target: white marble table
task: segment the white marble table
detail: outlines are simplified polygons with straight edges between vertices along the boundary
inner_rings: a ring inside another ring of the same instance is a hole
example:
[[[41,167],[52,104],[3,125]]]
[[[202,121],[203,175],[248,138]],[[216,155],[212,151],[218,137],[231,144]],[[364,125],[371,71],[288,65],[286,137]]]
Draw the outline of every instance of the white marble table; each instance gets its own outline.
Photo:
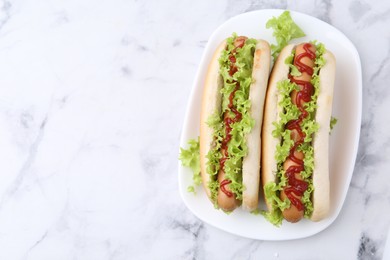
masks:
[[[0,1],[0,242],[0,259],[287,259],[380,259],[384,251],[390,220],[390,181],[389,164],[390,120],[389,114],[390,96],[390,1],[231,1],[91,1],[31,1]],[[351,185],[343,209],[334,223],[324,231],[310,238],[281,242],[258,241],[239,237],[226,233],[201,222],[182,203],[177,188],[177,162],[179,141],[185,110],[193,79],[208,37],[225,20],[240,13],[264,8],[286,8],[313,15],[337,27],[351,39],[360,53],[363,67],[363,118],[359,152]]]

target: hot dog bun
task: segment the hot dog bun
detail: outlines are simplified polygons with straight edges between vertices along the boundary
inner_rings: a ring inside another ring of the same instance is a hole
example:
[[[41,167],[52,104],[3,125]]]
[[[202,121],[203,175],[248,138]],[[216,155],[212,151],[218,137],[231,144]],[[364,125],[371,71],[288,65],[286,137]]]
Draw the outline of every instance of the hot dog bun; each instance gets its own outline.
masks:
[[[270,48],[268,43],[262,40],[259,40],[255,52],[252,77],[254,81],[251,86],[249,98],[251,103],[251,117],[255,119],[255,124],[251,132],[247,135],[246,140],[248,147],[248,153],[243,162],[243,183],[246,188],[243,192],[243,198],[242,207],[247,210],[251,211],[258,207],[258,203],[260,179],[261,140],[261,133],[263,118],[265,97],[266,93],[270,67]]]
[[[223,86],[223,81],[221,76],[219,73],[219,57],[226,44],[226,41],[223,41],[218,47],[213,56],[210,62],[205,80],[202,98],[201,114],[200,135],[200,160],[202,183],[208,197],[211,199],[211,193],[209,185],[211,178],[210,174],[206,174],[207,170],[207,160],[206,156],[210,150],[215,144],[213,133],[214,129],[206,124],[209,116],[216,111],[221,114],[221,96],[220,91]]]
[[[207,195],[214,204],[225,211],[232,211],[242,203],[244,209],[249,210],[253,210],[257,208],[258,204],[260,177],[260,161],[262,120],[265,96],[270,68],[270,51],[269,44],[265,41],[261,40],[257,40],[254,51],[250,86],[248,99],[250,103],[249,114],[254,122],[249,134],[245,134],[246,150],[246,154],[242,161],[242,168],[240,172],[243,186],[242,194],[234,194],[234,196],[226,196],[231,192],[229,183],[222,184],[226,177],[222,167],[215,176],[209,173],[208,164],[209,160],[208,155],[210,150],[214,149],[217,144],[214,135],[214,129],[207,123],[210,117],[216,113],[220,115],[223,113],[222,108],[222,97],[221,90],[224,86],[224,81],[220,73],[220,66],[219,57],[227,45],[226,41],[222,42],[215,52],[210,62],[204,84],[201,112],[200,127],[200,156],[202,183]],[[218,189],[218,195],[213,197],[213,193],[210,189]],[[218,180],[218,188],[215,187],[215,180]]]
[[[328,213],[330,205],[329,165],[329,142],[330,122],[332,110],[333,95],[336,66],[336,61],[334,56],[330,51],[326,51],[324,56],[326,63],[320,72],[320,81],[321,91],[317,101],[317,107],[316,120],[319,124],[320,128],[316,133],[313,139],[314,157],[314,163],[316,166],[313,172],[313,185],[315,189],[312,196],[313,206],[314,209],[311,218],[312,221],[319,221],[324,218],[325,218]]]
[[[280,96],[278,92],[277,85],[279,81],[288,79],[289,67],[284,61],[291,53],[294,48],[294,45],[287,45],[280,53],[273,67],[268,86],[266,96],[262,135],[262,161],[261,165],[262,169],[261,174],[262,185],[264,186],[269,183],[277,181],[276,177],[277,167],[275,156],[277,145],[281,142],[281,138],[276,138],[272,137],[272,132],[275,128],[272,122],[276,122],[279,114],[283,109],[278,105],[280,101]],[[269,211],[273,211],[273,206],[271,201],[267,200],[265,195],[265,201]]]
[[[278,89],[278,82],[310,77],[302,71],[300,76],[289,76],[290,72],[290,65],[286,63],[286,59],[290,56],[292,52],[299,52],[297,46],[293,45],[288,45],[281,52],[273,68],[268,87],[265,108],[262,135],[262,184],[264,188],[264,195],[269,214],[270,218],[275,223],[280,224],[275,218],[282,217],[291,222],[297,222],[302,218],[305,211],[305,216],[313,221],[319,221],[327,216],[329,209],[329,197],[330,191],[329,186],[328,147],[333,95],[333,88],[335,76],[335,57],[327,50],[320,52],[326,64],[319,69],[319,82],[318,93],[315,112],[313,117],[318,127],[317,131],[312,136],[312,141],[306,141],[305,145],[313,146],[313,155],[314,167],[311,174],[305,181],[309,187],[312,181],[313,192],[309,193],[312,203],[312,208],[307,215],[306,208],[300,210],[292,203],[286,206],[286,195],[283,190],[289,186],[289,177],[287,177],[287,184],[280,182],[280,175],[288,176],[287,171],[288,167],[299,165],[293,161],[299,160],[304,161],[302,152],[295,150],[294,155],[290,153],[283,165],[284,173],[281,171],[276,158],[277,148],[284,142],[280,136],[272,134],[275,129],[274,123],[279,122],[281,113],[287,114],[281,106],[282,95]],[[298,181],[303,180],[302,172],[293,174]],[[291,100],[295,100],[297,94],[290,94]],[[291,130],[291,139],[294,140],[296,134]],[[301,196],[292,193],[295,198],[301,200]],[[310,64],[310,61],[302,59],[305,64]],[[309,66],[313,67],[314,59]],[[297,85],[302,91],[302,86],[298,84]],[[294,160],[288,160],[292,155]],[[309,192],[311,188],[307,188],[305,191]],[[303,102],[300,98],[298,102]],[[302,106],[305,107],[305,101]],[[302,45],[299,46],[301,50]]]

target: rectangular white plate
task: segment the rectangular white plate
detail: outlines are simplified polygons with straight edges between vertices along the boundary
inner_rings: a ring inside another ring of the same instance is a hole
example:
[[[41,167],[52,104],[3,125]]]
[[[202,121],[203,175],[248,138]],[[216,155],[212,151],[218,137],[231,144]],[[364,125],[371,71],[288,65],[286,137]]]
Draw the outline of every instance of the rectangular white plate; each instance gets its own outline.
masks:
[[[330,139],[330,165],[331,207],[329,217],[319,222],[312,222],[305,219],[295,224],[284,222],[282,226],[278,228],[269,223],[260,215],[254,215],[244,211],[240,208],[228,215],[219,210],[215,209],[207,197],[202,187],[198,187],[196,195],[187,192],[187,187],[192,184],[192,174],[190,170],[181,166],[180,161],[178,174],[180,192],[186,206],[202,221],[228,232],[245,237],[264,240],[286,240],[307,237],[317,233],[325,229],[336,219],[343,205],[352,176],[356,158],[360,133],[362,100],[362,78],[360,58],[356,49],[349,39],[337,29],[326,23],[311,16],[296,12],[290,11],[292,18],[303,30],[307,36],[293,41],[293,43],[315,40],[322,42],[335,55],[337,64],[334,94],[333,114],[339,121],[333,130]],[[254,38],[267,40],[270,44],[275,43],[271,30],[265,28],[265,24],[269,19],[280,15],[285,10],[260,10],[239,15],[225,22],[211,36],[205,49],[193,86],[184,122],[180,145],[182,147],[187,147],[187,141],[191,138],[197,138],[199,134],[201,96],[203,89],[203,84],[208,65],[213,54],[220,42],[235,32],[239,35],[243,35]],[[265,207],[262,196],[260,207]]]

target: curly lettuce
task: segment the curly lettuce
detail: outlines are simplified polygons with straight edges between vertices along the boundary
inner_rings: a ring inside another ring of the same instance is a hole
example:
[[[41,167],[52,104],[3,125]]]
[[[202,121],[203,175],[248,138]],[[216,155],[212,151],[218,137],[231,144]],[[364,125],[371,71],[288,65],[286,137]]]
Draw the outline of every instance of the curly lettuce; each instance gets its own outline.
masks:
[[[189,147],[186,149],[180,148],[180,151],[179,160],[181,160],[183,166],[188,167],[192,170],[193,174],[193,185],[188,186],[187,189],[189,192],[193,192],[195,195],[195,187],[201,184],[200,165],[199,141],[199,137],[198,136],[198,140],[192,139],[191,138],[188,142]]]
[[[334,127],[337,123],[338,119],[337,118],[332,116],[330,122],[330,130],[332,131]]]
[[[275,37],[277,44],[271,44],[271,49],[274,60],[276,59],[283,48],[293,39],[303,37],[306,35],[292,19],[289,11],[285,11],[278,17],[274,17],[266,23],[266,29],[273,28],[273,36]]]

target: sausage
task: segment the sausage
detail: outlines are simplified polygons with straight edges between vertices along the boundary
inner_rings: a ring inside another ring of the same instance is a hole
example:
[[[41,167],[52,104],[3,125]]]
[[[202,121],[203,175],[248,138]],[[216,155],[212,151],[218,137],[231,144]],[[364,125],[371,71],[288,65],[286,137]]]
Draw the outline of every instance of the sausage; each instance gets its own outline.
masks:
[[[291,204],[290,208],[286,209],[282,212],[284,218],[288,221],[293,223],[297,222],[302,219],[304,215],[304,211],[298,209],[295,205]],[[293,80],[298,81],[310,82],[312,78],[312,75],[305,71],[302,72],[299,67],[299,64],[296,64],[296,60],[294,60],[294,65],[296,65],[301,72],[301,76],[292,76]],[[299,61],[310,68],[314,68],[314,60],[309,57],[305,56]],[[291,94],[292,103],[296,105],[299,101],[302,107],[306,102],[301,99],[297,101],[297,95],[298,91],[293,90]],[[298,166],[298,164],[289,158],[287,158],[283,165],[284,170],[287,171],[288,168],[292,166]],[[305,44],[301,44],[296,46],[295,57],[307,51],[303,48]],[[300,138],[297,130],[293,129],[291,132],[291,137],[295,144]],[[294,157],[303,160],[305,155],[301,152],[295,151],[294,153]],[[283,189],[280,195],[281,199],[285,200],[287,197]],[[300,173],[295,173],[295,179],[302,180]],[[315,46],[311,44],[309,49],[315,54]],[[293,196],[300,200],[301,200],[301,196],[292,193]],[[298,87],[302,90],[302,86],[298,84]]]
[[[220,185],[219,186],[217,199],[218,205],[221,209],[227,212],[233,211],[236,208],[240,205],[240,201],[236,198],[235,194],[231,191],[229,187],[230,181],[226,180],[225,177],[225,173],[223,169],[221,169],[218,174],[218,181]]]
[[[284,218],[288,221],[292,223],[293,223],[297,222],[303,218],[304,213],[303,211],[299,211],[292,203],[290,207],[291,208],[285,209],[282,213]],[[283,167],[285,171],[291,166],[297,166],[298,164],[289,159],[288,159],[284,162]],[[303,160],[304,156],[302,152],[295,152],[294,156],[297,158]],[[284,200],[288,197],[286,195],[284,191],[285,190],[281,191],[281,199]],[[302,180],[302,178],[300,174],[296,174],[295,177],[296,178],[300,180]],[[300,199],[297,195],[293,194],[296,198]]]

